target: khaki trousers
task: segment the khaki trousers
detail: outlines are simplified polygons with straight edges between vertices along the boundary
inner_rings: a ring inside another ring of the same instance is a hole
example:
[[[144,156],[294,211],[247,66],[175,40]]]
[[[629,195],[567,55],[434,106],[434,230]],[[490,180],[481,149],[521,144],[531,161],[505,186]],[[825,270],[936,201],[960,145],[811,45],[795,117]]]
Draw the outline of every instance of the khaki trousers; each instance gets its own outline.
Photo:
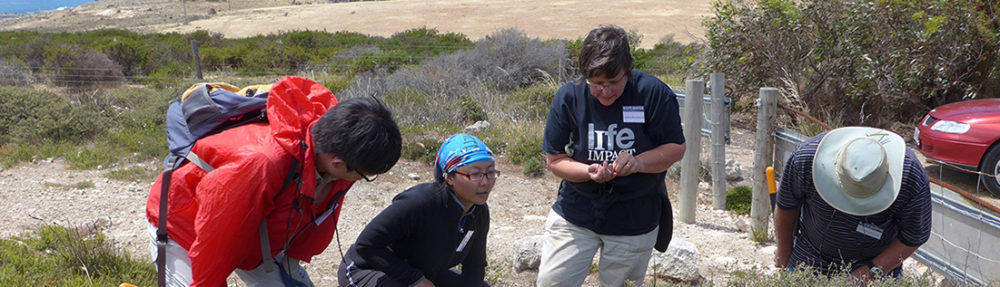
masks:
[[[630,236],[602,235],[585,228],[577,226],[567,221],[554,211],[550,210],[545,225],[546,232],[543,244],[537,286],[582,286],[589,272],[591,264],[598,249],[601,250],[599,261],[599,276],[600,286],[625,286],[627,282],[633,286],[642,286],[652,250],[656,240],[658,228],[643,234]]]

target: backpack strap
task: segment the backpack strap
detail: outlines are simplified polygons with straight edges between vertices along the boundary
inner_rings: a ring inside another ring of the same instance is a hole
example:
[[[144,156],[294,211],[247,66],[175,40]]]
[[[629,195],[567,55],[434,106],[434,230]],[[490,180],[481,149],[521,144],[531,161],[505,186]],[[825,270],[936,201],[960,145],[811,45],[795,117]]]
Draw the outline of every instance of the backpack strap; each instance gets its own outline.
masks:
[[[206,172],[210,172],[214,170],[215,168],[209,164],[192,151],[190,151],[185,157],[187,160],[196,165],[200,168],[204,170]]]
[[[263,218],[258,229],[261,244],[262,260],[262,266],[266,272],[273,272],[273,265],[267,264],[266,263],[274,260],[272,256],[271,257],[269,238],[269,233],[267,227],[266,218]],[[293,182],[301,183],[298,174],[299,161],[293,157],[293,162],[280,190],[283,191]],[[285,248],[287,248],[289,242],[286,242]],[[293,201],[298,199],[296,197]]]
[[[262,260],[261,266],[265,272],[269,273],[274,271],[274,266],[268,263],[273,260],[270,250],[269,236],[267,228],[266,218],[262,219],[258,229],[261,244]]]
[[[161,193],[159,207],[159,216],[156,234],[157,255],[156,259],[158,280],[158,286],[162,287],[166,287],[166,275],[165,271],[166,259],[166,247],[168,239],[167,230],[167,204],[168,194],[173,168],[166,170],[163,174],[163,180],[161,184]]]

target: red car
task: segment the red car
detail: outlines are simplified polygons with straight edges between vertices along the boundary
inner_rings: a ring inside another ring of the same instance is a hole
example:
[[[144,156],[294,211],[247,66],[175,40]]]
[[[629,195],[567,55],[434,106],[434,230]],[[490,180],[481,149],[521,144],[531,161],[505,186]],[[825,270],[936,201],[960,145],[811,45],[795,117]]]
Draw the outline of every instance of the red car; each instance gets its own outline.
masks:
[[[981,180],[989,191],[995,196],[1000,197],[1000,138],[1000,98],[963,101],[940,106],[930,111],[917,126],[914,137],[920,151],[928,158],[993,175],[993,177],[981,176]]]

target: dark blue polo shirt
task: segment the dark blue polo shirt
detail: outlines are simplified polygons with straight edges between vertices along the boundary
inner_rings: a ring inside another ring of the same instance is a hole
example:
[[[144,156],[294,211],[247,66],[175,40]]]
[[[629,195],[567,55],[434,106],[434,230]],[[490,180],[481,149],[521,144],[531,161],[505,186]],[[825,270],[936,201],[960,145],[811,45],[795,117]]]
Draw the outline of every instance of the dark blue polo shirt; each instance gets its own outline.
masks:
[[[780,187],[777,194],[777,206],[785,210],[800,209],[800,219],[797,224],[797,231],[794,235],[794,248],[788,266],[803,264],[817,268],[825,274],[830,274],[832,265],[844,263],[849,264],[860,261],[870,261],[889,246],[897,238],[904,244],[910,246],[919,246],[929,239],[931,228],[931,201],[928,178],[924,169],[910,149],[906,150],[900,191],[895,202],[886,210],[870,216],[857,216],[838,211],[825,202],[817,192],[812,179],[812,165],[816,150],[821,140],[827,134],[825,132],[803,142],[792,154],[785,166]],[[883,231],[878,239],[860,232],[858,226],[863,223],[877,226]]]

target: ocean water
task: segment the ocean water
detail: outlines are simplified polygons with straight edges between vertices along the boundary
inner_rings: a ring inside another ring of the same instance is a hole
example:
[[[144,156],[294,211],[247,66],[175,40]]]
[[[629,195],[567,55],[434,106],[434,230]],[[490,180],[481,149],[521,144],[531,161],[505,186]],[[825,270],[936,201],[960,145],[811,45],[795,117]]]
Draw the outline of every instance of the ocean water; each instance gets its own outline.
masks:
[[[70,8],[84,4],[94,2],[97,0],[0,0],[0,14],[22,14],[36,12],[46,10],[53,10]]]

